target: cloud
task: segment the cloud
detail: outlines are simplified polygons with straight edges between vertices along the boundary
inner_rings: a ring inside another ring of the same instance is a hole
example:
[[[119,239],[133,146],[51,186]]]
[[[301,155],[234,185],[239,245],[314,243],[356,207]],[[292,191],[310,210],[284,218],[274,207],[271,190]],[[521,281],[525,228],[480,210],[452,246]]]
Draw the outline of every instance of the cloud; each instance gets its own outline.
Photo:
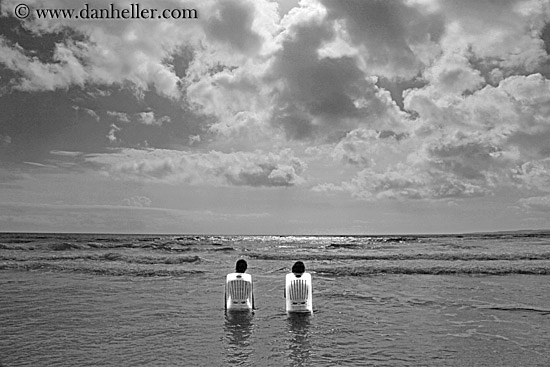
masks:
[[[525,76],[511,76],[503,80],[496,86],[488,85],[470,94],[462,95],[439,93],[433,88],[427,87],[408,91],[405,98],[405,108],[416,111],[417,117],[410,121],[408,134],[390,135],[384,139],[379,131],[358,129],[347,134],[334,148],[333,157],[361,169],[352,180],[337,184],[318,186],[317,190],[350,192],[355,197],[371,200],[377,198],[404,198],[435,199],[460,198],[490,195],[501,187],[547,192],[550,185],[550,174],[548,140],[550,129],[548,122],[550,95],[550,81],[538,73]]]
[[[164,123],[171,122],[171,121],[170,117],[166,116],[157,119],[153,111],[148,111],[150,112],[141,112],[137,114],[138,120],[138,122],[144,124],[144,125],[155,126],[162,126]]]
[[[252,30],[252,25],[254,21],[255,11],[253,3],[232,0],[228,0],[220,3],[214,15],[211,15],[206,22],[205,30],[207,35],[220,42],[228,43],[233,48],[246,54],[257,52],[263,43],[260,35]]]
[[[370,73],[391,78],[411,78],[417,75],[424,65],[434,57],[438,50],[437,44],[445,30],[444,15],[438,12],[427,12],[423,7],[405,2],[393,1],[371,1],[353,0],[345,1],[323,0],[322,3],[328,8],[328,18],[342,24],[366,67]]]
[[[101,142],[126,148],[109,153],[87,155],[87,159],[114,177],[214,185],[239,185],[260,187],[297,185],[304,182],[305,163],[298,154],[315,152],[306,145],[323,146],[324,157],[345,165],[346,178],[333,171],[333,179],[321,182],[328,174],[314,177],[316,191],[344,191],[362,199],[391,198],[446,199],[491,195],[500,187],[547,192],[550,127],[550,102],[549,59],[542,33],[550,19],[550,7],[546,2],[525,0],[488,1],[408,0],[387,2],[371,0],[305,0],[281,17],[275,2],[264,0],[201,1],[198,21],[156,21],[150,20],[98,21],[34,20],[18,24],[18,31],[43,39],[49,51],[46,56],[11,34],[0,37],[0,63],[12,73],[2,86],[14,92],[58,91],[78,87],[84,91],[84,100],[101,97],[88,93],[92,87],[117,85],[136,89],[139,98],[131,103],[112,103],[107,109],[81,107],[87,127],[102,120]],[[179,110],[158,102],[155,108],[148,108],[144,92],[178,103]],[[54,0],[48,7],[78,7],[84,3]],[[7,129],[2,136],[12,138],[13,144],[1,143],[4,150],[20,141],[20,136]],[[183,7],[192,3],[167,1],[163,7]],[[148,145],[167,149],[136,150],[128,148]],[[186,148],[203,149],[196,153],[178,151]],[[140,5],[155,7],[155,3],[147,0]],[[9,0],[4,8],[12,8],[16,1]],[[189,126],[194,129],[176,130],[177,126]],[[93,6],[109,4],[102,0]]]
[[[331,155],[335,160],[361,167],[385,166],[389,164],[398,162],[403,156],[403,148],[401,141],[407,137],[406,134],[397,134],[392,131],[380,131],[360,128],[350,132],[336,144]]]
[[[88,77],[86,72],[75,54],[79,51],[79,46],[74,44],[70,46],[67,45],[57,44],[54,51],[52,63],[43,63],[38,59],[26,56],[23,49],[17,45],[10,45],[5,38],[0,36],[0,63],[6,65],[4,66],[22,76],[13,88],[17,90],[28,91],[37,91],[48,90],[50,91],[61,88],[65,88],[71,85],[77,85],[82,86]]]
[[[118,178],[132,180],[147,180],[172,183],[181,182],[193,185],[203,184],[219,186],[227,185],[261,187],[293,186],[304,182],[302,175],[306,168],[306,164],[294,156],[292,151],[288,149],[275,154],[260,151],[227,153],[212,151],[208,153],[191,153],[159,149],[153,150],[144,150],[124,149],[117,153],[89,155],[86,162],[92,163],[108,174]]]
[[[533,72],[540,62],[544,62],[548,57],[544,51],[542,42],[536,29],[541,30],[548,20],[549,13],[548,3],[536,1],[509,0],[496,3],[488,0],[480,1],[469,1],[458,3],[447,0],[442,3],[442,10],[448,19],[449,26],[447,31],[445,47],[459,48],[470,48],[474,54],[499,68],[521,70]]]
[[[325,18],[311,18],[294,24],[283,34],[280,51],[275,54],[272,68],[267,72],[266,79],[275,82],[275,105],[271,119],[274,126],[281,126],[290,138],[303,139],[325,135],[338,130],[345,131],[358,125],[360,120],[374,124],[389,118],[387,111],[392,109],[392,101],[375,86],[375,79],[367,77],[359,67],[355,58],[348,56],[319,58],[318,50],[335,36],[333,24],[325,22]]]
[[[517,179],[520,185],[525,185],[526,188],[538,190],[542,192],[550,192],[550,157],[542,160],[530,161],[523,164],[515,171],[514,178]]]
[[[360,59],[347,52],[346,43],[338,32],[336,23],[327,18],[327,10],[316,1],[303,1],[300,8],[294,8],[281,20],[278,28],[273,28],[273,32],[264,36],[263,54],[233,64],[231,57],[218,60],[215,53],[200,51],[191,64],[187,80],[187,97],[204,113],[214,116],[219,122],[212,125],[212,131],[224,134],[231,130],[246,134],[246,129],[261,133],[270,128],[272,136],[283,132],[287,138],[298,140],[325,139],[332,135],[336,136],[363,124],[399,129],[401,115],[387,92],[376,86],[376,78],[368,75],[360,66]],[[220,63],[217,68],[204,68],[209,64],[215,66],[215,62]]]
[[[188,137],[189,145],[191,146],[196,143],[200,143],[201,139],[200,135],[191,135]]]
[[[62,157],[78,157],[82,155],[84,153],[80,152],[68,151],[63,151],[53,150],[49,152],[52,155]]]
[[[8,135],[4,135],[0,134],[0,147],[5,147],[9,146],[12,142],[12,138]]]
[[[535,211],[545,213],[550,213],[550,196],[542,196],[540,197],[533,197],[521,199],[520,198],[519,202],[524,208],[531,211]]]
[[[350,193],[354,197],[365,200],[388,199],[446,199],[465,198],[483,196],[488,194],[488,190],[482,185],[458,179],[450,175],[446,175],[436,172],[429,172],[402,164],[398,164],[383,172],[377,172],[371,169],[365,169],[357,173],[353,179],[340,185],[328,184],[313,187],[315,191],[342,191]]]
[[[471,92],[477,90],[485,84],[485,80],[479,71],[474,69],[470,64],[467,53],[458,50],[456,53],[449,53],[435,61],[431,68],[427,69],[423,76],[430,84],[430,88],[434,88],[438,93],[447,94],[456,94],[460,95],[464,92]]]
[[[83,113],[97,122],[101,121],[100,120],[100,117],[94,110],[86,108],[83,108],[78,106],[74,106],[73,108],[77,113],[77,115],[79,111],[82,111]]]
[[[86,83],[105,85],[131,83],[137,88],[143,90],[155,89],[158,93],[173,98],[181,97],[180,80],[170,63],[171,57],[184,43],[193,43],[198,40],[194,35],[200,22],[192,19],[185,20],[185,26],[182,26],[182,20],[170,20],[160,21],[153,19],[102,20],[99,28],[97,20],[91,19],[34,19],[22,23],[21,32],[31,32],[35,38],[50,39],[63,32],[67,37],[54,44],[55,49],[52,60],[40,60],[29,55],[17,45],[15,40],[10,42],[3,38],[0,44],[1,56],[0,61],[21,76],[13,88],[26,91],[51,90],[78,85],[82,86]],[[48,8],[69,8],[78,10],[84,8],[84,1],[55,0],[48,3]],[[168,8],[192,7],[190,3],[167,1],[162,4]],[[159,8],[157,3],[146,1],[139,4],[144,8]],[[93,8],[109,7],[108,1],[95,1]],[[9,0],[4,4],[3,9],[13,9],[18,2]],[[26,2],[32,8],[42,8],[44,4],[34,1]],[[122,8],[130,4],[119,4]],[[65,32],[68,28],[73,32]]]
[[[126,113],[114,111],[107,111],[107,115],[116,119],[117,121],[125,123],[130,123],[130,118],[128,114]]]
[[[113,118],[117,121],[123,123],[128,124],[132,121],[148,126],[155,126],[159,127],[166,123],[173,122],[169,116],[164,116],[157,118],[154,111],[148,111],[131,114],[115,111],[107,111],[107,116]]]
[[[118,140],[115,134],[120,131],[122,130],[114,124],[110,124],[110,129],[107,135],[107,137],[110,143],[114,143],[118,141]]]
[[[122,201],[124,205],[128,206],[137,207],[150,207],[152,203],[151,199],[145,196],[134,196],[132,197],[123,199]]]

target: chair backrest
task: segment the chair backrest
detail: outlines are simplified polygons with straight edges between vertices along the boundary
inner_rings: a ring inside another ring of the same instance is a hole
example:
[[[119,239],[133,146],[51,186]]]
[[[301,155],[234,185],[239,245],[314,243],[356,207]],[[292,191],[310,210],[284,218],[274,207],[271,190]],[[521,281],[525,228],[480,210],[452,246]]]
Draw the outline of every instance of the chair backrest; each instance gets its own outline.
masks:
[[[313,312],[312,301],[312,282],[310,273],[304,273],[298,278],[294,273],[286,274],[285,290],[286,302],[286,312]]]
[[[225,287],[225,302],[227,310],[251,310],[253,306],[253,297],[252,278],[250,274],[240,273],[232,273],[227,275]]]

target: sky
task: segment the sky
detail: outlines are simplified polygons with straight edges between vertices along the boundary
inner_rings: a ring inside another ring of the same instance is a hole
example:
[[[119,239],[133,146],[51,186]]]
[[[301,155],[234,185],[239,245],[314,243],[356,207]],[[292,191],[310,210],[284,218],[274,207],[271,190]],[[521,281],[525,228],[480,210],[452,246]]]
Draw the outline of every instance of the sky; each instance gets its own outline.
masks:
[[[550,228],[550,0],[286,0],[116,1],[117,8],[196,9],[198,16],[181,19],[40,19],[33,11],[43,8],[60,9],[108,8],[111,3],[101,0],[2,0],[0,14],[0,231],[53,232],[239,234],[381,234],[456,233]],[[27,19],[16,18],[18,4],[28,5],[32,11]]]

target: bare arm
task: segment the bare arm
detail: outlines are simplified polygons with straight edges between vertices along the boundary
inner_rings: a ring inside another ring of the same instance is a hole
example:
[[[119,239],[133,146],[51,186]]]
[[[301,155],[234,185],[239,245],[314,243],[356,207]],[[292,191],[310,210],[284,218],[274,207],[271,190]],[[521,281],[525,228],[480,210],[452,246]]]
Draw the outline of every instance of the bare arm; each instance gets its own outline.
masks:
[[[254,294],[253,287],[253,281],[252,283],[252,309],[255,310]]]

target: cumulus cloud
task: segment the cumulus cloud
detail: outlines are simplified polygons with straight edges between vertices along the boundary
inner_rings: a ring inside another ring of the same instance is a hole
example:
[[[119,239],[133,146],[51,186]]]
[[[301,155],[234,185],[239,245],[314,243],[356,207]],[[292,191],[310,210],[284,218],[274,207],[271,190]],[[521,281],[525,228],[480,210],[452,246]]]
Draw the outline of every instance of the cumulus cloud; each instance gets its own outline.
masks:
[[[543,192],[550,192],[550,158],[540,160],[530,161],[523,164],[516,170],[514,177],[518,180],[520,184],[525,186],[530,189],[536,189]]]
[[[111,111],[107,111],[107,115],[113,118],[119,122],[125,123],[129,123],[133,121],[137,122],[137,123],[149,126],[161,126],[165,123],[169,123],[172,122],[170,116],[164,116],[157,118],[154,111],[146,111],[133,114],[124,113],[124,112]]]
[[[205,153],[192,153],[169,150],[142,150],[124,149],[118,153],[89,155],[86,160],[97,165],[108,174],[119,178],[132,180],[139,179],[173,183],[182,182],[189,184],[228,185],[262,187],[292,186],[304,182],[302,175],[307,167],[305,163],[294,155],[292,151],[287,149],[277,153],[268,153],[260,151],[249,152],[224,153],[216,151]]]
[[[164,116],[160,118],[156,118],[154,112],[152,111],[148,111],[150,112],[142,112],[137,114],[138,120],[138,122],[144,124],[144,125],[157,126],[162,126],[164,123],[171,122],[171,121],[170,117],[166,116]]]
[[[447,48],[470,48],[477,57],[485,60],[481,62],[492,64],[508,71],[512,69],[533,72],[540,62],[544,62],[548,57],[544,51],[542,39],[538,36],[540,31],[548,20],[549,10],[547,2],[514,0],[501,1],[497,3],[489,0],[477,1],[469,1],[458,3],[448,0],[441,3],[441,10],[448,19],[449,24],[444,45]]]
[[[79,46],[74,44],[70,46],[60,44],[56,45],[53,57],[53,63],[43,63],[35,58],[29,57],[24,54],[24,50],[18,45],[10,45],[5,38],[0,36],[0,63],[4,64],[7,68],[21,75],[20,81],[14,87],[14,89],[29,91],[54,90],[60,88],[65,88],[71,85],[83,85],[87,78],[85,69],[77,58],[75,53],[79,51]],[[69,49],[73,46],[73,50]]]
[[[550,88],[549,81],[540,74],[533,74],[526,76],[511,76],[503,80],[496,86],[488,85],[468,95],[440,94],[430,87],[408,91],[404,105],[418,114],[416,119],[411,120],[409,133],[382,139],[381,133],[374,131],[357,130],[350,133],[335,146],[333,158],[361,168],[354,179],[343,183],[317,187],[324,190],[344,190],[359,198],[368,199],[385,197],[400,198],[431,198],[435,199],[489,195],[499,187],[514,187],[521,190],[537,190],[541,192],[548,192],[550,173],[548,141],[550,126],[547,120]]]
[[[256,53],[263,43],[262,37],[251,28],[255,17],[255,11],[253,3],[233,0],[221,2],[215,13],[208,18],[205,29],[208,36],[220,42],[227,43],[233,48],[235,48],[239,51],[245,53]]]
[[[16,43],[2,39],[0,45],[1,62],[21,76],[14,88],[28,91],[45,90],[53,90],[74,85],[95,84],[131,83],[136,87],[143,90],[154,89],[160,94],[173,98],[181,97],[180,80],[169,61],[172,54],[177,52],[183,41],[193,42],[197,39],[193,34],[200,21],[186,20],[183,27],[180,20],[173,19],[165,21],[129,19],[125,20],[103,20],[98,27],[98,21],[93,19],[33,19],[24,23],[24,27],[36,37],[49,37],[70,28],[76,36],[70,37],[55,44],[54,56],[51,62],[39,60],[24,52]],[[83,9],[85,1],[54,0],[48,3],[48,8]],[[191,3],[168,1],[162,4],[168,8],[192,7]],[[9,0],[3,4],[4,16],[19,3]],[[93,8],[109,8],[109,1],[95,1]],[[159,8],[158,3],[146,1],[139,4],[144,8]],[[26,2],[31,8],[43,8],[43,4],[37,1]],[[130,6],[129,1],[116,4],[121,7]]]
[[[353,179],[338,185],[331,184],[315,186],[314,191],[341,191],[348,192],[354,197],[365,200],[386,199],[450,199],[482,196],[489,193],[487,188],[473,181],[466,181],[458,179],[451,175],[446,175],[436,171],[432,172],[418,169],[404,164],[398,164],[383,172],[378,172],[371,169],[365,169],[357,173]]]
[[[314,137],[320,133],[326,135],[335,130],[345,131],[356,126],[363,121],[372,124],[388,123],[393,106],[391,101],[375,84],[376,79],[367,77],[361,70],[355,58],[348,56],[319,58],[318,50],[335,36],[333,24],[325,22],[324,18],[313,17],[312,19],[305,18],[301,23],[294,24],[284,33],[280,51],[275,54],[273,65],[266,77],[276,83],[275,91],[277,96],[272,117],[272,124],[283,127],[289,137],[299,139]]]
[[[242,127],[244,121],[247,128],[265,131],[267,125],[275,132],[282,131],[289,139],[325,139],[327,135],[338,135],[361,124],[400,128],[401,117],[388,93],[376,85],[377,78],[365,73],[359,58],[350,51],[338,30],[338,25],[327,17],[327,9],[315,1],[303,1],[300,8],[295,8],[280,21],[279,27],[274,29],[268,40],[264,41],[264,52],[261,57],[253,58],[237,64],[232,64],[226,59],[221,63],[227,66],[215,70],[209,69],[206,74],[203,66],[205,61],[200,54],[193,61],[188,81],[187,95],[203,112],[216,116],[221,123],[213,125],[213,130],[225,132]],[[213,55],[210,51],[207,55],[212,63]]]
[[[403,146],[406,142],[401,143],[403,139],[408,138],[405,133],[397,134],[392,131],[378,131],[370,129],[364,129],[360,128],[350,132],[336,144],[331,155],[335,160],[362,167],[385,166],[392,163],[397,163],[403,156]]]
[[[364,0],[304,0],[281,18],[275,2],[264,0],[201,1],[200,19],[186,22],[133,20],[110,22],[74,21],[32,20],[23,24],[26,30],[45,37],[68,27],[78,35],[54,41],[50,60],[40,59],[9,38],[0,37],[0,63],[16,74],[9,86],[24,91],[54,90],[75,86],[129,84],[140,90],[152,90],[166,98],[180,101],[203,126],[192,134],[181,134],[175,144],[212,149],[207,154],[166,150],[141,151],[128,149],[86,158],[116,177],[221,185],[290,186],[304,182],[305,163],[288,146],[323,144],[326,156],[343,163],[356,175],[344,181],[318,182],[317,191],[346,191],[359,198],[461,198],[492,194],[499,187],[548,192],[549,182],[550,96],[549,59],[542,33],[550,18],[550,7],[546,1],[522,0],[462,0],[414,0],[392,1]],[[111,123],[107,136],[109,142],[122,145],[120,130],[145,125],[156,133],[177,123],[160,111],[138,108],[107,112]],[[49,7],[77,7],[75,1],[53,0]],[[190,53],[180,69],[175,62],[184,49]],[[164,7],[193,6],[189,2],[166,1]],[[145,1],[142,6],[160,7],[156,2]],[[12,8],[16,0],[9,0],[3,9]],[[109,5],[103,0],[93,6]],[[271,145],[276,152],[265,151]]]
[[[546,60],[542,41],[533,30],[526,30],[526,24],[542,28],[540,9],[530,10],[520,2],[509,2],[499,13],[498,19],[485,23],[480,19],[475,22],[476,26],[486,25],[489,29],[481,39],[469,29],[471,12],[479,6],[488,18],[495,7],[491,3],[469,4],[469,11],[457,10],[455,5],[444,2],[430,7],[427,2],[325,1],[320,2],[304,1],[281,21],[282,31],[275,39],[278,45],[263,74],[245,72],[246,68],[232,73],[235,78],[228,84],[241,90],[243,81],[257,79],[261,81],[263,94],[256,89],[252,100],[258,100],[257,96],[276,96],[271,99],[272,113],[265,117],[276,127],[282,127],[288,137],[296,139],[336,135],[363,126],[384,130],[405,131],[405,117],[397,109],[389,94],[378,86],[376,76],[384,76],[391,80],[411,79],[420,74],[427,86],[416,91],[418,95],[425,94],[427,99],[452,104],[451,97],[474,92],[485,86],[488,64],[494,77],[501,68],[503,77],[515,73],[519,69],[532,70]],[[506,13],[517,15],[517,19],[508,28],[503,19]],[[518,46],[523,54],[540,55],[536,57],[517,57]],[[515,63],[494,63],[498,59],[509,60],[516,56]],[[241,106],[225,105],[231,109],[242,111]],[[409,110],[422,112],[408,105]]]
[[[115,119],[120,122],[126,123],[130,123],[130,118],[128,114],[122,112],[112,111],[107,111],[107,115]]]
[[[479,91],[489,82],[495,83],[522,70],[534,70],[548,59],[542,41],[538,35],[548,17],[546,9],[520,1],[509,1],[503,6],[484,1],[458,7],[454,2],[415,1],[393,2],[367,1],[303,1],[280,21],[278,31],[262,38],[272,52],[240,64],[230,64],[216,71],[209,69],[203,78],[194,73],[187,95],[207,113],[217,116],[224,125],[216,125],[215,131],[229,131],[227,127],[236,128],[265,129],[263,122],[268,121],[275,129],[280,128],[290,139],[335,138],[357,128],[365,127],[404,133],[407,129],[406,115],[399,111],[389,93],[378,85],[378,76],[386,77],[390,83],[416,79],[420,75],[425,87],[406,91],[410,101],[415,98],[420,103],[404,107],[416,113],[436,113],[435,109],[423,112],[418,104],[440,103],[453,106],[452,98]],[[233,8],[241,11],[243,19],[252,12],[252,7]],[[203,64],[204,60],[199,57],[194,62]],[[506,17],[512,15],[513,21],[505,21]],[[456,121],[463,116],[453,116]]]
[[[445,31],[444,15],[438,12],[429,12],[422,6],[408,2],[388,1],[366,1],[356,0],[346,1],[324,0],[321,2],[327,7],[329,19],[333,19],[342,24],[369,72],[376,75],[380,75],[392,78],[412,78],[422,70],[424,64],[430,61],[438,51],[437,43]]]
[[[454,53],[451,52],[438,59],[431,68],[427,69],[424,76],[430,85],[429,89],[435,89],[436,92],[443,94],[461,94],[465,92],[471,92],[476,90],[485,84],[485,80],[479,71],[474,69],[470,64],[467,55],[460,51]]]

